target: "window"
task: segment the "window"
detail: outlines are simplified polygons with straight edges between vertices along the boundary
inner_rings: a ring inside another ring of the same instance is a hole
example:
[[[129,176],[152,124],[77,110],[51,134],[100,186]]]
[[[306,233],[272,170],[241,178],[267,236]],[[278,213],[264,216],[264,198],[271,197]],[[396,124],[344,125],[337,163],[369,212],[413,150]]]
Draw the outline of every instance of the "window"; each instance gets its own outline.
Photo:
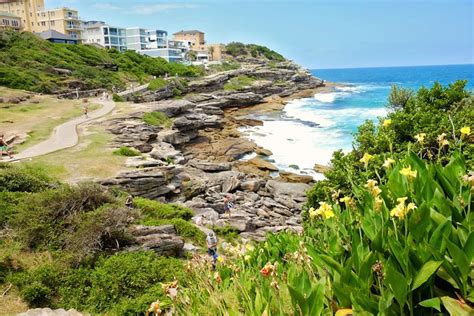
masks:
[[[55,21],[50,21],[50,23],[53,27],[55,25]]]
[[[41,22],[42,27],[43,26],[46,26],[46,22],[42,21],[44,22]]]

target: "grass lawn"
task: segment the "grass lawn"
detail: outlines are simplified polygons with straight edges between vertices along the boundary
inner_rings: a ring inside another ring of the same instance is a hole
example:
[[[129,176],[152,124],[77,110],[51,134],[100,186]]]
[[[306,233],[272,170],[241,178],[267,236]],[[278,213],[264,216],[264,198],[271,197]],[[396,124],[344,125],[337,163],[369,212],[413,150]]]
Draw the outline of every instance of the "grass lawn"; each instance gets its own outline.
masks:
[[[38,143],[48,138],[56,126],[76,117],[82,115],[83,104],[81,100],[59,100],[54,97],[45,95],[35,95],[30,99],[20,104],[0,103],[0,131],[4,133],[8,137],[14,135],[29,135],[22,144],[14,146],[14,150],[18,152],[28,147]],[[0,89],[0,97],[10,97],[26,95],[25,91],[9,89],[2,87]],[[89,110],[92,111],[100,107],[96,104],[89,104]]]
[[[125,169],[124,165],[126,157],[114,155],[113,150],[109,144],[113,137],[104,128],[99,125],[95,125],[81,129],[79,144],[74,147],[46,155],[34,158],[32,163],[38,163],[43,165],[49,170],[51,175],[67,182],[78,182],[82,180],[89,180],[102,179],[114,176],[120,169]]]

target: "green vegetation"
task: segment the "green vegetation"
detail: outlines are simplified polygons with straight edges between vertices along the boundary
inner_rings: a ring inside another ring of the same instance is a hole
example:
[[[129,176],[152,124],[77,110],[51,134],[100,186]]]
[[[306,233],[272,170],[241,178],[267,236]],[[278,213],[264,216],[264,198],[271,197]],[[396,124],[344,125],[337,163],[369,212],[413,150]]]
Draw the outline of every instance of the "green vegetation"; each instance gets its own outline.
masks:
[[[54,93],[68,89],[71,85],[75,86],[79,83],[83,89],[105,88],[112,89],[112,87],[125,88],[127,82],[132,81],[144,82],[152,76],[161,76],[167,74],[189,77],[202,75],[204,71],[199,67],[167,62],[160,58],[153,58],[130,51],[122,53],[114,49],[107,50],[88,45],[77,45],[55,44],[41,39],[29,32],[20,33],[7,31],[1,31],[0,36],[0,85],[13,88],[45,93]]]
[[[113,152],[114,155],[116,155],[128,157],[140,156],[141,154],[140,152],[135,149],[128,147],[123,146]]]
[[[224,90],[241,90],[249,86],[256,80],[255,78],[244,75],[240,75],[240,76],[230,79],[224,86]]]
[[[154,79],[149,83],[148,88],[149,90],[154,91],[159,90],[167,86],[168,86],[169,82],[166,80],[161,78],[158,78]]]
[[[264,46],[254,44],[250,44],[246,45],[242,43],[238,42],[232,42],[226,45],[226,52],[230,55],[234,57],[249,55],[256,58],[265,58],[272,61],[283,61],[286,59],[282,55]]]
[[[144,122],[150,125],[155,126],[161,126],[166,128],[170,128],[171,127],[173,122],[165,113],[157,111],[153,112],[145,113],[143,117]]]
[[[112,100],[115,102],[125,102],[125,99],[121,96],[115,93],[114,93],[112,97]]]
[[[96,314],[109,313],[116,315],[143,313],[153,301],[160,298],[164,306],[172,303],[163,292],[162,283],[177,279],[185,285],[183,260],[158,256],[153,252],[118,252],[117,249],[134,243],[126,228],[133,223],[140,223],[145,225],[174,224],[179,235],[203,246],[205,238],[204,234],[187,221],[194,214],[190,210],[180,206],[164,204],[140,198],[135,199],[135,209],[124,208],[125,194],[115,189],[105,190],[95,183],[80,183],[76,185],[62,184],[49,176],[49,170],[30,164],[16,166],[0,164],[0,230],[2,234],[0,241],[0,288],[6,288],[10,283],[14,285],[14,290],[31,307],[74,308]]]
[[[231,60],[229,61],[223,61],[221,64],[211,65],[208,66],[211,73],[215,73],[220,72],[238,69],[242,68],[241,67],[241,65],[237,62]]]
[[[415,94],[397,91],[390,98],[392,112],[376,126],[369,122],[361,126],[355,137],[355,149],[346,155],[336,151],[332,163],[334,168],[326,174],[327,180],[317,183],[309,194],[308,209],[303,213],[304,231],[302,235],[289,233],[269,234],[265,242],[258,245],[255,250],[230,254],[225,261],[219,264],[215,274],[205,263],[195,259],[189,264],[188,283],[174,308],[180,313],[210,315],[213,310],[220,314],[283,315],[359,314],[364,315],[430,315],[434,314],[467,315],[473,314],[474,298],[472,263],[474,256],[474,222],[472,194],[474,190],[474,176],[469,173],[472,168],[472,136],[469,126],[473,120],[472,95],[464,90],[465,82],[457,82],[447,87],[436,84],[430,89],[422,88]]]

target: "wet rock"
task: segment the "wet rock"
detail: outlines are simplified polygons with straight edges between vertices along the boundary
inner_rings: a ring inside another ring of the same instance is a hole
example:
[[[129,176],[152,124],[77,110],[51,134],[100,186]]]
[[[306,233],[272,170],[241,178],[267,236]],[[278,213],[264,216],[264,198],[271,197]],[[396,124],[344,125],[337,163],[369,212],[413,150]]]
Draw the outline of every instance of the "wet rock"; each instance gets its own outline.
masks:
[[[256,153],[259,155],[264,156],[270,156],[274,154],[270,151],[270,150],[259,147],[256,149]]]

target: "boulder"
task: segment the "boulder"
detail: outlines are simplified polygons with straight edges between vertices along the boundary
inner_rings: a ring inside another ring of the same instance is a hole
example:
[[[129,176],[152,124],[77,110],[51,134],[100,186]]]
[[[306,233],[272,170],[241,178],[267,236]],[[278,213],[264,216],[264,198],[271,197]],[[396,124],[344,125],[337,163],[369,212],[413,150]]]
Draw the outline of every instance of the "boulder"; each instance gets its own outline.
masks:
[[[257,157],[252,159],[251,159],[247,162],[253,165],[259,169],[265,171],[277,171],[279,170],[276,166],[269,162],[263,159]]]
[[[269,156],[273,155],[273,154],[270,150],[259,147],[257,147],[256,152],[258,155],[265,156]]]
[[[223,162],[221,163],[216,163],[204,161],[195,160],[191,160],[189,164],[193,167],[207,172],[214,172],[227,171],[231,169],[231,164]]]
[[[320,164],[315,164],[313,169],[317,172],[322,174],[330,170],[331,168],[328,166]]]
[[[265,181],[263,180],[248,180],[250,181],[245,181],[241,183],[240,184],[240,189],[245,190],[243,191],[257,192],[263,185],[264,187]]]
[[[34,308],[36,309],[31,309],[25,312],[17,314],[17,316],[79,316],[88,315],[90,314],[85,314],[81,313],[74,309],[70,309],[66,311],[65,309],[59,309],[53,310],[50,308]]]
[[[301,197],[304,200],[306,197],[306,191],[312,188],[308,184],[300,183],[292,183],[282,182],[274,180],[269,180],[266,184],[266,190],[274,196],[285,195],[290,196],[297,201],[300,201]]]
[[[293,183],[309,183],[314,182],[314,180],[312,176],[306,175],[301,175],[290,172],[284,171],[280,171],[279,175],[282,181]]]

